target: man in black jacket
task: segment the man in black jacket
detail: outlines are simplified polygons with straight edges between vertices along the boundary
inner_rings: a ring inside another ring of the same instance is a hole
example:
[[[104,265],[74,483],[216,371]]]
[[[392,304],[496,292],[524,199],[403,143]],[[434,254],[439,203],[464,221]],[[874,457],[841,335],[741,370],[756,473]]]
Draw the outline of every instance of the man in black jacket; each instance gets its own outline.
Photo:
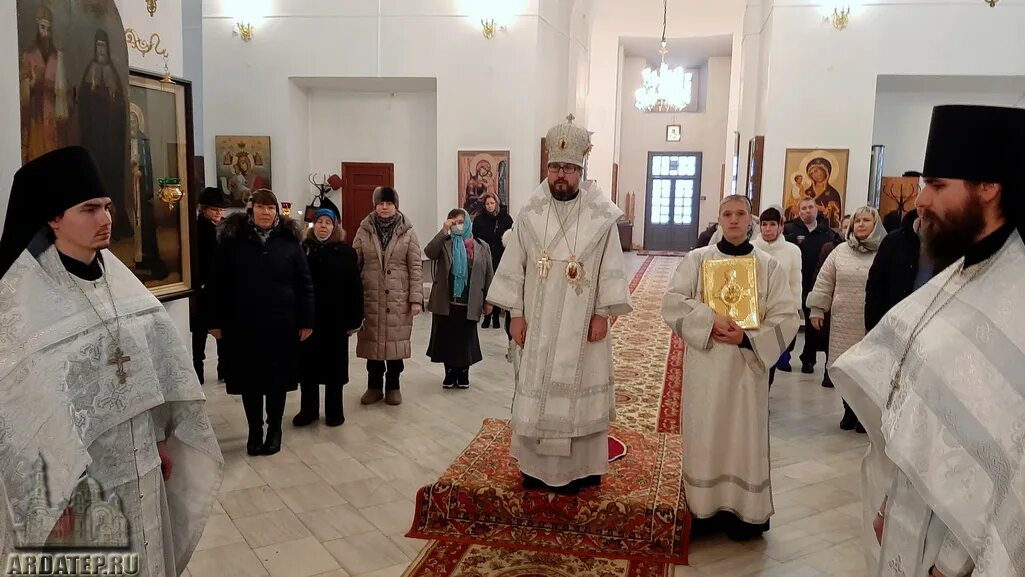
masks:
[[[806,197],[799,203],[800,219],[789,222],[785,227],[784,232],[786,240],[798,245],[802,254],[802,302],[805,326],[805,344],[800,357],[802,364],[802,373],[809,374],[813,373],[817,355],[820,350],[826,350],[820,334],[811,324],[809,310],[806,305],[807,297],[815,285],[818,259],[823,246],[830,242],[842,242],[841,237],[829,227],[827,220],[818,213],[818,207],[814,198]]]
[[[195,297],[192,302],[191,317],[192,344],[194,366],[200,382],[204,382],[205,349],[212,316],[212,300],[208,287],[214,273],[218,240],[218,230],[223,214],[223,209],[227,207],[226,199],[219,189],[208,187],[200,194],[198,201],[199,211],[197,218],[197,265],[194,269],[195,273],[194,285],[196,289]],[[218,359],[217,370],[218,380],[223,380],[224,376],[221,358],[221,345],[218,339],[217,343]]]
[[[917,211],[911,211],[905,215],[900,228],[890,233],[882,242],[871,267],[866,286],[865,322],[867,331],[871,331],[889,310],[927,282],[937,273],[927,255],[921,248],[921,242],[917,230]]]

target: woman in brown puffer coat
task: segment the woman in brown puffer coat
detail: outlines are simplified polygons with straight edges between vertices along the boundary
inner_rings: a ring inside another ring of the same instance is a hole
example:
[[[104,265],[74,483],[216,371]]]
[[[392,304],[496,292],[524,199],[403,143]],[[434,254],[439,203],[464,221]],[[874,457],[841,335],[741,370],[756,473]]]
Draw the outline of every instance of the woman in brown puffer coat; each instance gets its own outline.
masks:
[[[364,325],[358,334],[357,357],[367,359],[368,388],[362,397],[361,404],[368,405],[384,399],[388,405],[401,405],[400,375],[404,367],[404,359],[411,357],[411,337],[413,318],[423,311],[422,257],[419,243],[410,223],[398,209],[399,199],[396,191],[388,187],[375,189],[373,197],[375,210],[362,221],[351,245],[358,255],[364,291]]]

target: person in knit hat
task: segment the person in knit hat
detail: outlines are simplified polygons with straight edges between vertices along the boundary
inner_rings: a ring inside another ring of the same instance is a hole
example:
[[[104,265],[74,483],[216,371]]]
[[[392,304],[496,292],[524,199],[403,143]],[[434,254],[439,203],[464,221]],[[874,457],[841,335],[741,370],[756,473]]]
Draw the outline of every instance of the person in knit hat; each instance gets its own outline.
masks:
[[[476,325],[482,315],[487,316],[493,307],[484,301],[494,274],[489,246],[473,237],[473,223],[468,212],[458,208],[450,211],[439,232],[424,248],[424,255],[434,262],[435,272],[428,308],[433,315],[430,343],[427,352],[432,362],[445,364],[444,388],[469,389],[469,367],[483,360]]]
[[[572,114],[567,122],[551,128],[547,136],[549,177],[536,188],[517,217],[514,231],[487,296],[488,302],[511,312],[510,332],[519,349],[513,356],[519,358],[511,421],[513,431],[511,453],[518,461],[526,489],[547,488],[569,494],[599,483],[608,470],[608,432],[615,412],[611,341],[608,337],[609,319],[632,311],[616,222],[623,212],[595,185],[581,184],[584,161],[591,149],[591,134],[573,123]]]
[[[361,404],[368,405],[384,400],[389,405],[401,405],[400,376],[404,368],[404,359],[411,358],[411,336],[414,317],[422,313],[424,300],[423,295],[422,255],[418,240],[411,223],[399,210],[399,195],[392,187],[378,187],[373,194],[374,210],[362,221],[353,239],[352,246],[357,254],[363,282],[365,322],[358,334],[357,356],[367,360],[368,387],[361,399]]]
[[[342,398],[342,388],[348,382],[349,338],[363,323],[363,289],[356,251],[343,242],[344,233],[338,221],[338,215],[331,208],[320,208],[315,212],[313,226],[307,229],[303,247],[306,254],[314,289],[315,301],[315,331],[301,346],[302,357],[301,384],[301,410],[293,419],[293,425],[301,427],[319,420],[319,385],[325,385],[324,403],[325,423],[332,427],[342,425],[345,420]]]
[[[281,450],[282,422],[287,393],[297,389],[300,376],[300,343],[311,336],[314,326],[314,292],[306,257],[300,245],[300,232],[296,223],[281,213],[277,197],[269,190],[262,189],[253,193],[249,210],[230,216],[224,223],[213,282],[214,312],[211,333],[223,342],[226,366],[226,392],[232,395],[241,395],[249,427],[247,451],[250,455],[271,455]],[[264,421],[268,427],[264,438]]]

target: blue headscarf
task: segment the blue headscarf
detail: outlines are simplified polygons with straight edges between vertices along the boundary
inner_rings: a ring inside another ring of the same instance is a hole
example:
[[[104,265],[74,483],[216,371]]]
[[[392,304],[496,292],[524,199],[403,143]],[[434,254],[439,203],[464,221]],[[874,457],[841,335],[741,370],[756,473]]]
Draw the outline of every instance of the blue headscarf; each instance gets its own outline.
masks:
[[[454,279],[453,289],[454,289],[453,295],[462,295],[469,280],[468,256],[465,244],[468,239],[472,242],[473,237],[472,232],[472,221],[470,216],[465,209],[461,209],[464,216],[464,224],[463,231],[457,234],[454,228],[450,230],[450,234],[452,241],[452,272]]]

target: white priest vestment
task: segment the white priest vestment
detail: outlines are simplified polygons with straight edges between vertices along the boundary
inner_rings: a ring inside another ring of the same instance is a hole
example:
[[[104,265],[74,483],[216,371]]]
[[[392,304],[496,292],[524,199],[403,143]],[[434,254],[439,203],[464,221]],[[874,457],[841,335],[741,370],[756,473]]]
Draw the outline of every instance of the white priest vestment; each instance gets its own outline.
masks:
[[[1025,247],[1018,232],[1013,232],[1002,248],[985,261],[965,267],[963,258],[892,309],[872,332],[835,362],[829,372],[869,433],[871,445],[862,466],[862,496],[865,518],[865,546],[870,576],[926,576],[933,565],[948,577],[1024,577],[1025,573],[1025,319],[1022,296],[1025,285]],[[870,525],[885,497],[887,502],[881,548]],[[911,341],[911,347],[902,365],[900,360]]]
[[[68,274],[55,248],[37,236],[0,281],[0,504],[0,544],[5,554],[17,547],[46,547],[56,554],[68,551],[68,543],[123,544],[120,550],[110,546],[106,551],[138,554],[140,576],[180,576],[199,541],[221,480],[223,460],[204,406],[205,399],[183,341],[163,306],[110,251],[101,251],[104,275],[93,283]],[[55,539],[50,532],[67,508],[73,507],[74,527],[71,535]],[[165,482],[156,443],[164,441],[174,463],[171,478]],[[113,357],[116,343],[130,360],[125,365],[127,376],[121,383]],[[114,299],[120,324],[117,329],[110,300]]]
[[[684,453],[684,478],[689,508],[694,518],[707,519],[722,511],[732,513],[745,523],[764,524],[773,513],[770,478],[768,420],[768,372],[796,335],[799,320],[786,272],[776,260],[756,248],[751,254],[757,259],[757,275],[760,328],[745,331],[752,349],[715,342],[711,337],[715,313],[702,299],[702,264],[704,260],[731,258],[712,245],[690,252],[677,269],[663,303],[663,318],[686,343],[682,422]]]
[[[494,305],[511,311],[512,317],[523,317],[528,324],[525,347],[518,358],[512,413],[513,437],[511,451],[523,472],[551,486],[562,486],[591,475],[604,475],[608,470],[607,434],[615,413],[611,337],[592,344],[587,339],[592,315],[609,317],[627,314],[632,310],[616,222],[622,213],[595,185],[586,190],[582,184],[576,200],[560,203],[552,199],[547,180],[537,188],[519,215],[486,300]],[[565,273],[574,246],[583,270],[580,280],[571,285]],[[537,264],[546,246],[553,263],[546,279],[540,278]],[[555,204],[559,204],[566,230],[561,230]]]

